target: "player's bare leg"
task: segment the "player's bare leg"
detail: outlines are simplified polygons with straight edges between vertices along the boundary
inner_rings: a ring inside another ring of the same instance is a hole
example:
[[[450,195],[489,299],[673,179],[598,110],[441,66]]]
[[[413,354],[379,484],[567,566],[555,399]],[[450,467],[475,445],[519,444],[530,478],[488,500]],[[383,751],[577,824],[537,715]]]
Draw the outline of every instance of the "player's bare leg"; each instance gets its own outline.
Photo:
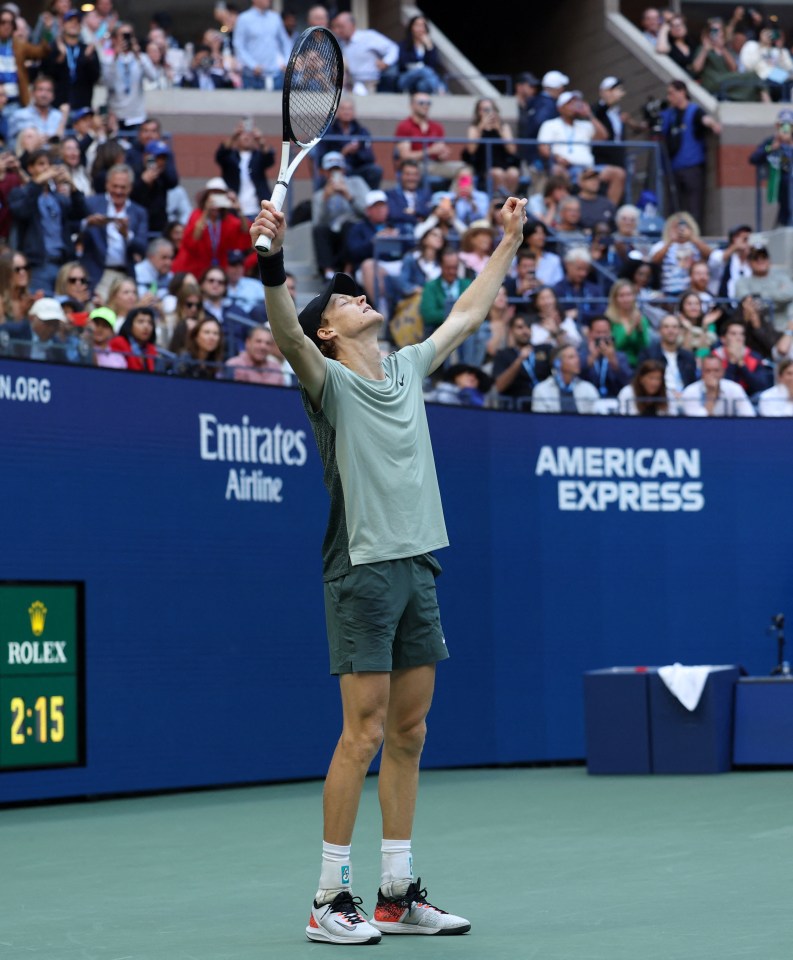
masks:
[[[388,673],[342,674],[340,681],[343,715],[343,728],[330,765],[323,793],[324,821],[323,863],[318,893],[312,907],[306,932],[309,939],[320,942],[356,944],[377,943],[381,934],[366,921],[360,911],[361,899],[352,897],[352,875],[350,863],[350,846],[364,780],[370,765],[381,746],[388,707],[390,678]]]
[[[413,878],[411,839],[418,784],[420,759],[426,735],[426,718],[430,708],[434,689],[435,664],[395,671],[391,676],[391,692],[387,712],[379,781],[379,792],[383,821],[383,853],[380,889],[372,926],[384,933],[397,934],[447,935],[467,933],[471,924],[465,919],[440,910],[428,902],[420,881]]]

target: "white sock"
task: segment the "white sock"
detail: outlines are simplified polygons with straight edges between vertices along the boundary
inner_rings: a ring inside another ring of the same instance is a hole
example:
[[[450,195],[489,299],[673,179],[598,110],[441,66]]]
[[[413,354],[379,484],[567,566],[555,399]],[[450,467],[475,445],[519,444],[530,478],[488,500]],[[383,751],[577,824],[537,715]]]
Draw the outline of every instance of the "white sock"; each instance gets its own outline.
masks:
[[[383,839],[381,845],[381,879],[380,888],[385,896],[399,896],[405,894],[413,879],[413,863],[411,849],[411,839],[399,840]]]
[[[351,889],[351,882],[352,874],[350,860],[351,847],[331,844],[323,841],[321,873],[319,883],[319,888],[315,899],[318,904],[331,902],[339,892]]]

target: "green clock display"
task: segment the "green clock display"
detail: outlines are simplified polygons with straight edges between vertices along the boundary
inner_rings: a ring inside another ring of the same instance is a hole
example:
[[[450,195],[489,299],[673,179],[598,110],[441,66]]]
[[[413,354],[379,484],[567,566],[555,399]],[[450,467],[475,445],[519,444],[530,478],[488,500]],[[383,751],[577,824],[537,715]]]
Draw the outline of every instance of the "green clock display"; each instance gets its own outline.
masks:
[[[80,583],[0,582],[0,771],[84,764],[84,718],[82,706],[83,678],[83,589]]]

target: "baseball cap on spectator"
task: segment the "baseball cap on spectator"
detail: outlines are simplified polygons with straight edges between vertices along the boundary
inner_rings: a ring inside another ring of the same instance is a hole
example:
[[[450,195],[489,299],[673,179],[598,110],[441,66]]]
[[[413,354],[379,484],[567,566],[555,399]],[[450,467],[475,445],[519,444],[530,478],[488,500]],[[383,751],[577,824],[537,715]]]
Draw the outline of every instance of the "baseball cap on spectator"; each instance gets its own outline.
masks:
[[[107,307],[97,307],[89,315],[89,319],[95,322],[98,320],[108,324],[115,333],[118,318],[116,312]]]
[[[550,70],[542,77],[542,86],[553,89],[564,87],[570,83],[569,77],[557,70]]]
[[[329,170],[335,168],[346,168],[346,162],[344,157],[339,151],[330,151],[323,156],[321,163],[322,170]]]
[[[165,141],[159,140],[154,140],[146,144],[144,148],[144,152],[154,156],[166,156],[170,154],[170,149]]]
[[[317,333],[322,324],[322,313],[327,306],[333,294],[340,294],[357,297],[363,292],[353,278],[346,274],[336,273],[328,282],[320,294],[310,301],[297,317],[305,335],[318,346],[323,342],[318,338]]]
[[[241,250],[235,249],[229,251],[227,255],[227,263],[230,265],[239,265],[245,262],[246,256],[245,252]]]
[[[728,240],[730,242],[739,234],[744,232],[753,233],[753,228],[747,224],[739,224],[739,225],[732,227],[727,234]]]
[[[92,116],[96,114],[92,107],[86,106],[73,111],[72,111],[70,116],[72,122],[76,122],[86,116]]]
[[[779,113],[777,117],[777,124],[788,123],[793,123],[793,110],[789,109],[782,109]]]
[[[571,101],[576,99],[580,100],[583,99],[582,91],[575,90],[571,91],[568,91],[561,94],[556,101],[557,107],[562,107]]]
[[[594,168],[585,168],[579,175],[579,180],[594,178],[599,178],[599,172]]]
[[[82,20],[83,15],[81,11],[76,9],[70,9],[64,13],[62,18],[63,22],[75,18]]]
[[[381,190],[371,190],[366,193],[365,204],[367,208],[381,202],[386,203],[388,202],[388,198],[385,192]]]
[[[602,90],[610,90],[623,85],[623,81],[619,78],[614,76],[608,76],[601,81],[599,89]]]
[[[516,84],[524,83],[528,85],[536,87],[540,85],[539,79],[531,72],[524,72],[519,74],[515,79]]]
[[[213,177],[206,182],[205,189],[207,191],[217,191],[228,192],[229,188],[223,177]]]
[[[40,320],[45,321],[65,321],[65,315],[61,305],[54,297],[44,297],[36,301],[30,309],[29,313]]]

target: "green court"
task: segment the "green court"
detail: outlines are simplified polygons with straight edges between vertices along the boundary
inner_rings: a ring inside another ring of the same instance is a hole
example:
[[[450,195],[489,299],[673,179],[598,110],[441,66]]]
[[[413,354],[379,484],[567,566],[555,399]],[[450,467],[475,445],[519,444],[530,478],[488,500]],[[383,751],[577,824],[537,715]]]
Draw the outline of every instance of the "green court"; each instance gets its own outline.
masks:
[[[391,937],[376,946],[351,948],[309,943],[303,933],[319,870],[321,782],[0,810],[0,959],[22,960],[246,960],[344,955],[369,950],[377,957],[475,958],[482,960],[785,960],[793,954],[793,771],[690,777],[589,777],[583,768],[430,771],[423,776],[414,842],[416,869],[429,888],[429,900],[471,919],[472,933],[462,937]],[[354,889],[371,913],[379,879],[379,826],[375,780],[367,780],[353,848]]]

